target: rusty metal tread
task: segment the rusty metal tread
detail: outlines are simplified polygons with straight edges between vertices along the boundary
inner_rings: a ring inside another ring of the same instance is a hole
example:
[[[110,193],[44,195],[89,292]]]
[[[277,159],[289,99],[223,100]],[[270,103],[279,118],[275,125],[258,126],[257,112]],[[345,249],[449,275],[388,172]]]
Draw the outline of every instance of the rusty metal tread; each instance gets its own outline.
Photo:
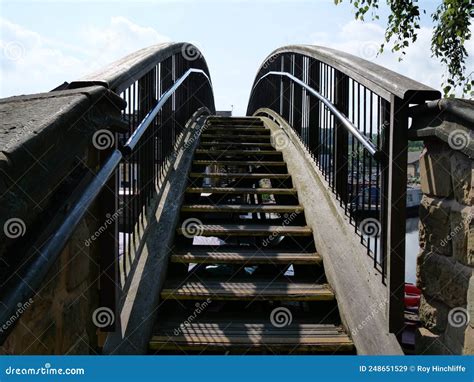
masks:
[[[263,140],[268,141],[270,140],[270,136],[266,135],[257,135],[259,134],[245,135],[241,134],[237,135],[229,134],[209,134],[203,133],[200,138],[210,138],[214,139],[218,138],[233,139],[237,139],[241,140],[244,139],[248,139]]]
[[[298,191],[294,188],[244,188],[232,187],[234,188],[226,187],[190,187],[186,189],[186,193],[202,193],[235,194],[257,194],[280,195],[296,195]]]
[[[216,150],[200,149],[196,149],[196,154],[218,155],[222,156],[231,155],[244,155],[248,156],[273,155],[277,155],[282,156],[281,152],[274,150],[233,150],[235,149],[229,150]]]
[[[188,175],[192,178],[248,178],[252,179],[256,178],[259,179],[263,178],[274,179],[287,179],[292,176],[289,174],[262,173],[196,173],[192,172]]]
[[[204,132],[213,131],[234,132],[248,132],[265,133],[265,135],[270,135],[270,130],[264,127],[265,126],[257,127],[244,127],[247,125],[237,125],[229,127],[230,126],[220,126],[216,125],[218,126],[211,126],[207,127],[203,130]]]
[[[266,147],[272,147],[272,144],[268,142],[221,142],[207,141],[205,142],[201,142],[200,144],[201,148],[203,146],[242,146],[246,147],[250,146],[253,147],[257,146]]]
[[[221,235],[234,236],[265,236],[274,234],[275,232],[282,236],[311,236],[312,232],[311,228],[307,226],[303,226],[261,225],[252,224],[246,225],[235,225],[193,225],[193,232],[195,232],[195,236],[217,236]],[[184,234],[188,234],[188,228],[185,226],[179,226],[177,229],[178,234],[182,235]]]
[[[210,125],[229,125],[229,124],[233,126],[236,125],[263,125],[263,121],[261,119],[257,118],[244,118],[241,117],[237,118],[208,118],[207,120],[207,124]]]
[[[197,320],[182,326],[182,316],[165,320],[154,329],[150,345],[155,344],[175,341],[193,343],[224,345],[241,344],[251,346],[262,346],[274,344],[286,344],[291,345],[304,344],[311,345],[324,344],[328,345],[332,343],[336,345],[348,346],[352,349],[353,343],[341,325],[331,324],[322,324],[306,322],[292,322],[283,327],[276,327],[267,320],[237,318],[228,321],[219,319],[213,320]],[[181,329],[177,335],[176,328]]]
[[[178,280],[167,280],[161,292],[161,298],[166,299],[197,300],[205,300],[210,297],[213,300],[244,300],[249,301],[258,300],[273,301],[271,300],[284,301],[329,301],[334,300],[335,296],[328,284],[321,284],[306,282],[276,281],[269,280],[255,281],[240,280],[224,281],[208,280],[204,281],[196,280],[197,281],[189,280],[184,281]]]
[[[292,323],[284,327],[275,327],[267,320],[254,320],[250,321],[238,320],[226,321],[220,320],[216,321],[192,322],[186,325],[182,325],[182,317],[177,317],[174,321],[167,320],[166,325],[157,327],[149,343],[150,349],[155,350],[177,349],[186,350],[198,349],[207,350],[231,350],[258,351],[262,350],[323,352],[330,351],[353,351],[354,346],[352,341],[340,325],[326,324]]]
[[[316,252],[305,253],[297,252],[258,251],[244,250],[227,251],[223,250],[217,251],[193,250],[186,251],[176,251],[171,254],[171,262],[180,263],[222,264],[299,264],[318,265],[322,264],[322,257]]]
[[[264,166],[268,167],[273,166],[286,166],[286,163],[283,161],[261,161],[243,160],[239,161],[235,160],[194,160],[192,164],[199,165],[216,165],[239,166]]]
[[[248,213],[290,213],[294,212],[299,213],[304,211],[304,208],[300,205],[283,205],[269,204],[265,205],[239,204],[215,204],[211,205],[199,204],[188,204],[181,207],[181,212],[225,212]]]

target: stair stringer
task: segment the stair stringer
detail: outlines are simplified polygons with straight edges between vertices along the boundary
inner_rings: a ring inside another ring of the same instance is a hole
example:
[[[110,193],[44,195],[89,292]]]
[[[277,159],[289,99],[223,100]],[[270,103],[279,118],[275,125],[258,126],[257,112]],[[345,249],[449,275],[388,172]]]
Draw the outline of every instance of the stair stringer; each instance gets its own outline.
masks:
[[[307,223],[312,229],[317,250],[322,256],[327,279],[335,293],[342,322],[353,339],[358,354],[391,354],[395,355],[404,354],[395,335],[389,332],[385,309],[387,297],[386,286],[382,285],[380,273],[373,268],[373,263],[360,243],[360,238],[354,234],[354,228],[349,222],[335,197],[328,189],[327,183],[305,147],[286,121],[274,111],[265,108],[257,110],[253,116],[268,116],[272,118],[261,117],[266,127],[270,129],[273,143],[277,134],[286,134],[289,144],[281,144],[281,136],[277,147],[282,153],[304,209]]]
[[[103,350],[103,354],[147,354],[148,345],[157,316],[161,289],[165,280],[171,251],[180,214],[180,210],[184,196],[184,192],[188,184],[188,175],[191,169],[195,150],[199,143],[201,131],[206,121],[209,111],[201,107],[188,122],[175,147],[176,155],[170,163],[170,167],[162,182],[156,201],[152,204],[150,216],[155,217],[148,224],[147,229],[142,240],[143,244],[136,255],[138,259],[129,287],[119,307],[117,318],[121,329],[108,335]]]

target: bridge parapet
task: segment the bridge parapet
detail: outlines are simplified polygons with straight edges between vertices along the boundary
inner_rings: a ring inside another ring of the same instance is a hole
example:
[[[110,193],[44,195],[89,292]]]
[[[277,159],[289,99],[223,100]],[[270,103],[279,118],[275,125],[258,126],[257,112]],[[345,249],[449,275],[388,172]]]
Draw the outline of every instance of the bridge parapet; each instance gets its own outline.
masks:
[[[121,327],[120,316],[144,247],[148,228],[156,222],[155,214],[163,194],[167,195],[169,178],[182,154],[182,146],[189,150],[200,134],[193,131],[196,119],[215,111],[211,82],[206,63],[198,48],[186,43],[170,43],[142,49],[81,80],[61,85],[50,93],[2,100],[5,129],[13,138],[5,139],[0,158],[0,169],[7,177],[0,191],[13,207],[2,211],[2,216],[10,217],[15,214],[12,226],[11,242],[0,248],[0,257],[19,260],[7,265],[1,285],[0,316],[0,344],[5,344],[4,352],[29,353],[36,351],[22,336],[25,332],[19,323],[21,317],[40,328],[32,332],[49,333],[44,341],[39,340],[39,354],[66,353],[72,347],[64,345],[61,333],[67,332],[66,318],[80,319],[82,324],[69,326],[83,328],[94,322],[93,335],[98,331],[120,333],[129,320]],[[22,308],[31,296],[39,296],[41,291],[46,291],[45,303],[32,303],[36,310]],[[70,293],[68,286],[80,277],[94,280],[89,284],[77,283],[83,294]],[[75,263],[72,258],[88,257],[96,269],[89,269],[83,262]],[[86,309],[76,308],[78,300],[87,303]],[[71,196],[67,198],[62,187],[63,182]],[[143,285],[143,280],[134,278],[135,285]],[[14,128],[22,131],[17,135],[10,133]],[[77,335],[68,334],[68,339],[78,339]],[[82,164],[88,171],[76,171]],[[35,191],[35,199],[31,200],[29,193]],[[71,305],[62,303],[63,295]],[[35,177],[26,177],[29,170]],[[24,181],[30,188],[26,193]]]
[[[474,354],[474,154],[474,101],[446,99],[430,103],[413,110],[414,120],[410,135],[411,139],[424,141],[425,147],[421,155],[420,162],[421,185],[423,196],[420,208],[420,253],[418,259],[417,281],[423,292],[420,308],[420,318],[423,326],[418,332],[417,347],[418,353],[449,354]]]
[[[406,219],[407,139],[409,123],[408,111],[410,106],[441,97],[438,91],[373,63],[340,51],[324,47],[303,45],[293,45],[277,49],[268,56],[257,71],[246,114],[250,115],[263,108],[269,108],[286,120],[306,147],[325,178],[328,188],[337,198],[366,251],[373,261],[373,265],[381,274],[381,286],[387,294],[386,319],[391,333],[401,334],[404,324],[405,233],[403,229]]]
[[[91,179],[101,164],[100,154],[91,144],[93,135],[97,130],[113,128],[125,105],[124,101],[104,87],[94,86],[80,89],[60,91],[8,98],[0,101],[0,111],[2,115],[0,147],[0,274],[3,310],[8,302],[5,296],[10,295],[14,302],[14,310],[7,321],[1,323],[0,332],[3,336],[10,333],[0,352],[16,354],[73,353],[89,353],[89,346],[93,348],[97,345],[96,333],[90,318],[98,300],[97,289],[98,263],[99,253],[96,248],[83,245],[98,228],[100,222],[92,217],[98,214],[98,204],[91,205],[90,213],[74,231],[65,247],[52,263],[49,272],[41,271],[27,285],[32,288],[34,282],[41,282],[41,288],[27,294],[16,288],[23,280],[30,266],[34,268],[42,256],[42,245],[53,235],[71,207],[71,202],[87,181]],[[32,341],[31,332],[35,334],[37,341]]]

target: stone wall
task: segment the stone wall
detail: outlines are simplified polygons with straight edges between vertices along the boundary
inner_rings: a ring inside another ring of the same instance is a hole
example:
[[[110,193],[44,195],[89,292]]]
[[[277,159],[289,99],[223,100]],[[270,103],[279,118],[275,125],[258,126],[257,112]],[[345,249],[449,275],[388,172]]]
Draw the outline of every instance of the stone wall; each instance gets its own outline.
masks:
[[[94,145],[93,136],[96,131],[111,128],[111,121],[120,118],[120,109],[123,105],[118,97],[102,86],[15,97],[0,100],[0,113],[2,117],[0,128],[0,284],[0,311],[7,311],[7,306],[3,302],[28,271],[35,258],[43,255],[42,246],[55,232],[84,188],[100,167],[105,154]],[[0,322],[0,334],[7,334],[5,341],[0,344],[0,354],[94,354],[98,349],[98,329],[93,322],[93,315],[99,305],[99,292],[98,285],[100,252],[97,240],[91,245],[84,244],[103,222],[99,208],[99,201],[96,201],[76,228],[65,247],[56,259],[45,277],[39,281],[39,287],[32,289],[30,297],[15,301],[14,311],[5,322]],[[18,231],[8,223],[15,219]]]
[[[85,250],[84,242],[90,235],[90,228],[84,219],[79,225],[68,244],[50,270],[41,287],[29,300],[19,307],[20,316],[7,324],[15,326],[5,342],[0,348],[0,353],[11,354],[92,354],[97,351],[97,329],[93,324],[91,318],[98,301],[97,279],[98,275],[97,258],[94,253]]]
[[[416,345],[417,352],[421,354],[474,354],[474,202],[474,161],[470,153],[473,145],[472,124],[469,115],[457,113],[457,102],[466,110],[464,101],[442,101],[433,111],[428,123],[421,123],[415,119],[414,124],[418,138],[423,138],[425,147],[420,159],[421,185],[423,196],[420,208],[420,251],[417,268],[417,282],[423,293],[420,305],[420,318],[422,325],[417,334]],[[471,103],[471,115],[474,109]]]

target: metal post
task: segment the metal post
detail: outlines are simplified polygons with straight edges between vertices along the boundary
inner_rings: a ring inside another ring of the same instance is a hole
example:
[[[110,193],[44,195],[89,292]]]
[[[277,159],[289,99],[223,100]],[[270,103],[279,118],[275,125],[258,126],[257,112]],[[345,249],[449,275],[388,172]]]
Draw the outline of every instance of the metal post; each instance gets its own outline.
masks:
[[[282,112],[281,114],[284,119],[289,122],[290,120],[291,94],[291,89],[290,85],[291,83],[290,78],[282,77]],[[291,63],[290,59],[291,55],[282,55],[283,72],[291,73]]]
[[[392,95],[390,105],[390,127],[388,139],[389,143],[388,161],[387,206],[387,219],[386,254],[388,301],[388,319],[390,332],[400,335],[404,325],[404,287],[405,265],[405,241],[406,207],[407,161],[408,121],[408,105],[401,99]]]
[[[303,94],[302,87],[296,84],[293,84],[293,116],[292,120],[293,124],[292,126],[299,136],[301,136],[302,128],[302,98]],[[303,81],[303,56],[299,54],[295,54],[293,57],[294,62],[293,69],[293,75],[299,79]]]
[[[336,191],[337,194],[340,198],[341,202],[346,203],[348,199],[348,134],[347,130],[344,127],[339,120],[336,120],[335,147],[335,153],[334,175]],[[349,92],[349,81],[348,76],[336,70],[335,77],[335,104],[337,109],[345,115],[347,116],[348,112]]]
[[[118,324],[119,312],[116,312],[119,282],[118,271],[118,221],[115,217],[118,212],[118,192],[117,169],[107,182],[98,196],[99,224],[106,229],[100,234],[98,249],[99,255],[99,308],[107,308],[114,312],[115,318],[109,325],[101,328],[101,332],[114,332],[119,328]],[[100,151],[100,163],[103,164],[109,157],[115,148]]]
[[[320,124],[320,102],[315,96],[309,96],[309,108],[308,145],[310,150],[316,159],[319,160],[319,146]],[[309,81],[308,85],[320,93],[320,62],[310,57],[309,62]]]

